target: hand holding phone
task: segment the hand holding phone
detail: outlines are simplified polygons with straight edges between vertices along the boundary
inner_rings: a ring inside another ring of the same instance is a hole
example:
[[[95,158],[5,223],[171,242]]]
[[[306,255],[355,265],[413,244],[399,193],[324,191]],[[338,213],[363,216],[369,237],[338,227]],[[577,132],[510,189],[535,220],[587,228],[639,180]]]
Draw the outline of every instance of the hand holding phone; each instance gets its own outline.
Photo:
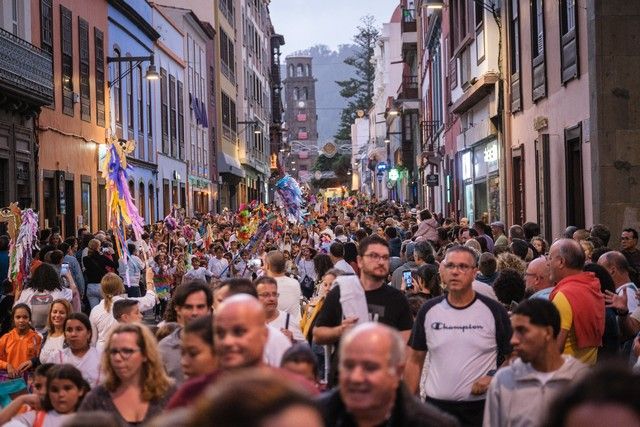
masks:
[[[408,290],[413,289],[414,286],[412,280],[412,275],[411,270],[404,270],[403,273],[403,279],[405,283],[405,289]]]

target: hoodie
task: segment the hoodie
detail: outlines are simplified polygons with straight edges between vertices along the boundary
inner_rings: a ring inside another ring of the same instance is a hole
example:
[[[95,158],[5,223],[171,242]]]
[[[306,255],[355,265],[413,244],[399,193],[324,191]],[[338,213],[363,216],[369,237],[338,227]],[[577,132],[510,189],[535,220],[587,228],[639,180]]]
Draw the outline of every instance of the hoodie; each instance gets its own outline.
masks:
[[[439,227],[438,222],[433,218],[431,218],[420,222],[418,229],[415,234],[415,241],[419,241],[428,240],[434,242],[438,240],[437,228]]]
[[[558,293],[562,293],[566,298],[571,306],[573,319],[572,324],[575,334],[578,348],[599,347],[602,343],[602,337],[604,333],[605,321],[605,304],[599,281],[593,272],[582,272],[577,274],[567,277],[558,282],[550,296],[551,302]]]

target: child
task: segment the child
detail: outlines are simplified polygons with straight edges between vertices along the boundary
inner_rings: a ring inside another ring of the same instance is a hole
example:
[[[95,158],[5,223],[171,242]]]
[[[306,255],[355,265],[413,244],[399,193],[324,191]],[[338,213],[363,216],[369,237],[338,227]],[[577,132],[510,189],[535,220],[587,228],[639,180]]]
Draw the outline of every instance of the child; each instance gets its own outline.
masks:
[[[50,368],[47,374],[46,392],[42,404],[42,409],[37,411],[33,410],[17,416],[12,419],[6,426],[14,427],[23,426],[35,426],[50,427],[63,425],[77,410],[90,388],[88,384],[84,379],[81,372],[73,366],[68,364],[61,364]]]
[[[165,254],[160,253],[154,257],[155,266],[153,267],[154,279],[154,286],[156,290],[156,294],[158,299],[158,304],[156,304],[155,313],[156,322],[160,320],[166,308],[167,302],[171,296],[171,290],[173,283],[175,269],[170,267],[167,263],[167,258]]]
[[[283,354],[281,362],[281,368],[298,375],[315,384],[318,389],[322,391],[323,386],[318,380],[318,374],[319,370],[318,359],[309,346],[305,343],[297,343],[292,346]]]
[[[30,411],[35,407],[39,407],[47,392],[47,372],[55,365],[52,363],[44,363],[36,368],[35,372],[33,374],[33,382],[31,385],[31,390],[32,394],[22,394],[11,401],[12,402],[0,411],[0,425],[3,425],[17,415]]]
[[[14,327],[11,331],[0,338],[0,369],[7,371],[9,378],[16,378],[29,372],[34,365],[40,352],[42,339],[31,326],[31,310],[28,305],[22,303],[15,305],[12,311],[12,318]]]

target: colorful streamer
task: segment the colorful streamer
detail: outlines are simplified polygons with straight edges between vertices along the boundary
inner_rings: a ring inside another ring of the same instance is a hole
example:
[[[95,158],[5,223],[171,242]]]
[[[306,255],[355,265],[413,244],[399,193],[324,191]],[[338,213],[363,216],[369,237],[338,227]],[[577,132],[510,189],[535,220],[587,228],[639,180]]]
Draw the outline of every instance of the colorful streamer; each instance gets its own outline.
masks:
[[[277,181],[276,186],[276,193],[280,199],[290,220],[294,222],[304,222],[304,216],[302,210],[302,203],[303,201],[301,188],[296,180],[289,175],[286,175]]]
[[[21,212],[21,222],[18,233],[15,240],[11,242],[10,248],[9,271],[9,277],[14,284],[14,292],[17,298],[22,289],[24,280],[28,275],[32,259],[33,250],[37,247],[38,237],[38,215],[31,209]]]

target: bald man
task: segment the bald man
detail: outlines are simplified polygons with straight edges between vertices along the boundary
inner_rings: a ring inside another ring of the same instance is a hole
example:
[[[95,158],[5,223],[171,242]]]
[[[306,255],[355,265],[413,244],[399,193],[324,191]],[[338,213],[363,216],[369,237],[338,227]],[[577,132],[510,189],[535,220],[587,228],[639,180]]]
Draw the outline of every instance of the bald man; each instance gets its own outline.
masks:
[[[549,300],[550,295],[554,288],[554,283],[550,281],[550,275],[549,262],[546,257],[540,257],[533,260],[528,264],[525,275],[526,290],[527,294],[531,294],[531,298],[540,298]]]
[[[626,257],[621,252],[615,251],[611,251],[603,254],[598,260],[598,264],[607,269],[613,280],[616,290],[616,295],[621,296],[626,292],[627,298],[627,315],[629,312],[633,313],[638,307],[638,302],[636,298],[636,293],[638,289],[634,283],[630,280],[630,267]]]
[[[585,255],[579,243],[572,239],[563,238],[558,240],[551,246],[548,257],[550,269],[550,280],[557,283],[549,298],[554,304],[560,313],[561,321],[561,330],[557,338],[557,343],[561,352],[574,357],[587,364],[592,365],[597,361],[598,349],[602,344],[605,320],[604,318],[605,304],[599,281],[594,273],[582,271],[585,261]]]
[[[255,296],[245,293],[228,296],[217,308],[213,326],[215,354],[218,358],[219,371],[192,379],[184,384],[174,395],[168,405],[167,409],[187,406],[196,401],[200,394],[210,385],[216,382],[220,375],[230,371],[235,371],[247,368],[260,367],[266,369],[275,369],[282,375],[290,377],[300,384],[311,394],[318,394],[315,386],[302,378],[287,371],[267,365],[264,354],[268,345],[268,341],[272,333],[280,334],[282,339],[290,346],[288,339],[279,331],[266,325],[266,316],[262,305]],[[229,281],[241,281],[246,279],[230,279]]]
[[[318,400],[327,426],[342,425],[364,426],[381,425],[396,425],[397,420],[402,420],[402,425],[421,426],[455,426],[458,422],[431,405],[422,402],[410,393],[401,380],[404,366],[405,342],[399,332],[381,323],[364,323],[347,332],[341,342],[339,358],[340,365],[339,376],[339,388],[335,388]]]

